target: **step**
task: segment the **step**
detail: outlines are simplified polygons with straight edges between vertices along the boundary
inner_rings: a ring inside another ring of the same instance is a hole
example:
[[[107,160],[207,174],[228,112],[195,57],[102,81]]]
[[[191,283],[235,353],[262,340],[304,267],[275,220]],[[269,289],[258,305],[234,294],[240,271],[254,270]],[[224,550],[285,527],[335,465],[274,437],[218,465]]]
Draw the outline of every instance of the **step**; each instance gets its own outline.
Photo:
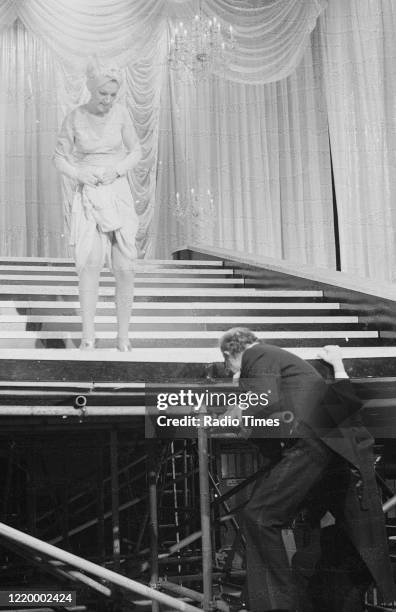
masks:
[[[332,338],[347,342],[356,339],[373,340],[385,346],[393,346],[395,342],[379,340],[377,331],[364,329],[364,326],[352,323],[338,323],[335,319],[330,323],[293,324],[287,323],[281,323],[274,317],[270,323],[251,323],[246,317],[241,324],[250,328],[261,338],[289,338],[293,339]],[[218,340],[231,326],[240,323],[232,317],[216,322],[188,322],[183,322],[183,318],[142,317],[132,317],[130,331],[130,338],[148,338],[157,339],[166,338],[195,339]],[[72,322],[64,321],[60,318],[52,321],[49,317],[41,323],[25,322],[21,316],[21,322],[9,323],[0,323],[0,336],[3,340],[10,339],[36,338],[49,339],[78,339],[81,333],[81,324],[80,319],[77,315]],[[102,318],[97,318],[96,335],[98,339],[115,337],[116,332],[115,319],[111,317],[108,323]]]
[[[310,339],[314,338],[329,339],[333,338],[343,339],[347,341],[355,338],[364,339],[378,339],[377,332],[363,331],[328,330],[306,331],[300,331],[270,331],[266,332],[258,331],[254,331],[259,339],[274,339],[278,338],[283,339]],[[179,330],[131,331],[129,333],[129,338],[165,339],[169,338],[186,339],[200,339],[207,340],[212,339],[219,340],[222,333],[229,327],[225,326],[225,330],[206,330],[192,331],[188,329],[184,330]],[[70,331],[55,329],[57,330],[17,330],[13,331],[5,330],[0,330],[0,339],[36,338],[51,339],[55,338],[64,339],[80,339],[81,335],[80,326],[76,330]],[[115,326],[112,330],[97,330],[96,337],[98,339],[115,338]]]
[[[229,278],[220,277],[216,278],[210,277],[204,277],[198,278],[191,276],[183,278],[175,277],[154,277],[156,276],[143,277],[137,276],[135,282],[135,286],[150,284],[155,284],[159,285],[166,284],[184,284],[188,285],[193,284],[217,285],[221,286],[234,285],[244,285],[244,279],[235,277]],[[33,284],[37,285],[41,284],[53,287],[52,283],[62,283],[62,285],[78,285],[78,276],[42,275],[9,274],[11,275],[0,275],[0,292],[4,286],[16,286],[12,283],[24,283],[28,288]],[[100,285],[114,285],[114,277],[110,276],[106,277],[100,277]]]
[[[226,310],[232,312],[240,310],[263,310],[280,311],[284,310],[309,311],[315,310],[340,311],[340,304],[332,302],[244,302],[236,302],[234,301],[227,305],[221,302],[211,302],[207,301],[197,302],[172,302],[134,301],[133,310],[154,310],[165,309],[184,310],[188,311],[193,310]],[[29,301],[25,300],[0,300],[0,311],[7,309],[29,309],[33,310],[40,309],[79,309],[81,304],[77,301],[60,302],[51,300],[33,300]],[[109,301],[100,301],[97,305],[97,310],[110,309],[115,309],[115,302]]]
[[[0,264],[10,266],[16,265],[29,266],[38,264],[42,266],[52,266],[65,265],[74,268],[75,266],[74,260],[70,258],[33,257],[8,257],[0,256]],[[136,259],[136,265],[166,265],[178,267],[198,267],[202,266],[207,267],[222,267],[224,263],[220,260],[213,260],[209,259],[199,260],[195,260],[157,259]]]
[[[92,351],[81,351],[77,349],[0,349],[0,359],[3,369],[13,361],[24,362],[47,362],[58,361],[62,364],[69,362],[95,362],[102,364],[107,362],[132,363],[148,363],[183,364],[207,364],[215,362],[222,362],[222,356],[218,347],[203,347],[192,350],[188,348],[171,350],[159,347],[157,349],[133,348],[131,352],[122,353],[115,349],[99,349]],[[380,359],[387,360],[391,358],[396,358],[396,346],[358,347],[343,347],[342,354],[344,359],[361,359],[369,361],[371,359]],[[309,347],[284,347],[291,352],[306,360],[317,360],[322,346],[318,345]],[[8,379],[13,380],[26,380],[26,375],[20,378],[13,376],[4,376],[0,368],[0,380]],[[389,375],[384,372],[383,376],[391,376],[396,371],[394,368]],[[69,380],[62,376],[58,380]],[[135,379],[128,378],[127,383]],[[177,378],[177,371],[174,370],[174,374]],[[79,378],[70,380],[81,380]]]
[[[142,266],[136,267],[136,275],[148,274],[157,275],[170,275],[170,274],[198,276],[233,276],[234,270],[220,267],[218,268],[197,268],[176,266]],[[53,275],[58,276],[60,275],[69,278],[77,277],[77,271],[73,268],[62,266],[51,267],[47,266],[4,266],[0,265],[0,272],[1,278],[6,278],[10,275],[12,276],[35,276],[39,273],[47,278]],[[113,277],[113,273],[109,270],[104,269],[101,273],[101,278]],[[16,272],[21,273],[17,275]]]
[[[323,297],[323,291],[269,290],[250,288],[164,288],[136,287],[134,294],[138,296],[182,296],[188,298],[196,296],[204,296],[208,298],[212,296],[230,297],[243,297],[276,298],[285,297],[289,298],[300,297],[304,298],[313,297]],[[78,288],[70,286],[48,286],[40,287],[21,285],[2,285],[0,288],[0,302],[1,300],[1,295],[63,295],[78,295]],[[101,286],[99,291],[99,295],[106,296],[114,296],[114,287],[105,287]]]
[[[198,349],[213,348],[218,347],[218,338],[209,339],[185,338],[158,338],[158,336],[150,338],[145,337],[137,338],[132,336],[132,342],[135,349],[144,349],[154,351],[158,349],[169,350],[189,350],[193,352]],[[338,344],[341,348],[348,347],[355,347],[365,349],[369,348],[382,347],[382,343],[377,339],[357,339],[345,340],[341,338],[327,338],[322,340],[318,338],[278,338],[268,337],[268,342],[283,349],[302,348],[322,347],[328,344]],[[79,348],[81,333],[76,337],[67,337],[62,339],[58,337],[50,338],[31,337],[4,339],[0,338],[0,349],[7,350],[17,349],[22,350],[36,349],[57,350],[66,350],[71,351]],[[97,349],[105,351],[115,349],[116,344],[114,331],[110,337],[98,339]]]
[[[271,324],[255,325],[243,323],[260,338],[266,339],[269,343],[271,338],[300,340],[319,339],[331,339],[348,342],[359,340],[374,342],[379,345],[392,346],[396,343],[391,341],[384,341],[379,338],[376,331],[366,331],[359,326],[335,325],[283,325]],[[193,339],[206,341],[217,340],[232,327],[232,323],[204,324],[171,324],[151,323],[141,324],[134,322],[129,328],[129,334],[131,338],[164,339]],[[0,339],[5,340],[12,338],[16,340],[24,338],[54,338],[65,339],[78,338],[81,334],[81,322],[58,324],[0,324]],[[97,323],[96,328],[96,339],[116,337],[116,323]]]
[[[160,315],[156,314],[156,316],[132,315],[131,320],[131,325],[149,323],[164,324],[196,324],[221,323],[237,325],[268,324],[284,325],[293,324],[305,325],[322,324],[328,324],[335,325],[360,323],[357,316],[254,316],[247,315],[243,316],[224,315],[210,316],[201,315],[187,316],[183,315],[169,316]],[[37,324],[78,323],[81,318],[77,315],[52,316],[44,315],[17,315],[0,315],[0,324],[6,324],[21,323],[28,324],[33,323]],[[95,321],[101,324],[108,323],[116,323],[116,316],[110,315],[95,316]],[[366,333],[378,335],[376,331],[371,331]]]
[[[261,296],[254,293],[240,294],[230,294],[229,290],[222,289],[216,293],[211,289],[207,288],[202,291],[196,288],[190,288],[185,291],[167,287],[153,294],[152,287],[147,291],[140,288],[134,291],[133,306],[142,306],[153,303],[162,303],[183,304],[187,309],[192,300],[199,305],[200,302],[214,304],[216,308],[232,309],[233,304],[242,300],[244,304],[250,304],[254,309],[257,304],[262,304],[264,299],[270,306],[272,303],[289,305],[302,303],[327,305],[327,301],[321,296],[301,295],[297,296],[283,295],[270,295]],[[13,292],[9,295],[4,295],[0,290],[0,305],[13,303],[28,302],[32,304],[43,303],[50,307],[58,303],[66,307],[70,304],[78,304],[78,294],[72,287],[72,293],[58,295],[54,292],[46,293],[42,290],[35,293],[31,292],[27,295],[18,295]],[[112,287],[109,293],[105,287],[106,294],[102,293],[102,287],[97,304],[104,303],[98,308],[114,307],[114,298],[115,292]],[[340,310],[340,314],[356,314],[355,310],[347,308]],[[233,291],[240,291],[240,288]]]

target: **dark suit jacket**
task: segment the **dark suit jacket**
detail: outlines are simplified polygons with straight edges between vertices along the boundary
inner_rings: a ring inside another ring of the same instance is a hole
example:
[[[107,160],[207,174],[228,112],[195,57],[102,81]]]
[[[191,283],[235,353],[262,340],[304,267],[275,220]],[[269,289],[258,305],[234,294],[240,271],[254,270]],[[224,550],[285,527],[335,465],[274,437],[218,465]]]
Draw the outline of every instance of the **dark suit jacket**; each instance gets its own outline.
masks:
[[[348,462],[350,468],[347,472],[344,492],[336,505],[337,518],[367,565],[384,597],[392,599],[395,595],[383,515],[375,478],[372,449],[374,440],[362,424],[359,412],[361,402],[354,392],[349,379],[342,379],[331,385],[327,384],[312,366],[293,354],[276,346],[264,344],[256,344],[243,353],[241,368],[240,389],[257,393],[271,391],[269,404],[266,408],[260,407],[251,410],[255,415],[266,416],[278,410],[291,410],[295,416],[294,431],[297,438],[301,431],[306,435],[319,438],[333,451]]]
[[[264,408],[260,406],[247,410],[246,414],[267,416],[279,411],[291,411],[295,418],[290,431],[291,437],[302,435],[319,437],[333,450],[358,468],[360,464],[358,448],[350,434],[354,426],[361,428],[359,413],[361,402],[354,393],[349,380],[340,380],[334,385],[328,385],[319,373],[308,363],[286,350],[267,344],[257,344],[246,350],[242,358],[240,382],[240,390],[248,390],[258,394],[270,392],[268,406]],[[373,442],[369,433],[360,429],[359,434],[362,444]]]

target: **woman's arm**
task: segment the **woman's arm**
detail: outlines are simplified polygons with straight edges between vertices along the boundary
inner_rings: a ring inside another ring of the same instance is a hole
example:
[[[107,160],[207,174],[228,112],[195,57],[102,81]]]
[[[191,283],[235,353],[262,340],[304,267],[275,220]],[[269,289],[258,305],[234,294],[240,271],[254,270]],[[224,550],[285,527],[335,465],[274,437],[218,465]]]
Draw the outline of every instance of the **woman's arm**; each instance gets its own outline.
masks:
[[[68,114],[65,118],[58,136],[57,144],[55,150],[53,158],[54,164],[58,171],[76,181],[78,172],[76,167],[72,162],[72,155],[74,147],[74,139],[71,114]]]
[[[72,122],[72,115],[70,112],[64,119],[58,138],[53,159],[54,164],[58,171],[72,179],[82,184],[87,184],[93,186],[97,185],[99,177],[86,169],[78,168],[73,162],[74,136]]]

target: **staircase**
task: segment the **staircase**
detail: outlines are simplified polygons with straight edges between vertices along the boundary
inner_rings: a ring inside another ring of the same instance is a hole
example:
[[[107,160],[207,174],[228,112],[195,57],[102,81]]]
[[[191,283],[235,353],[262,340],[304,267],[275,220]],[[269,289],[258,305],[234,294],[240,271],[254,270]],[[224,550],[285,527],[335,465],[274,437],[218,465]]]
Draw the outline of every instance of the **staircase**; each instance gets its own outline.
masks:
[[[314,347],[328,341],[350,346],[381,346],[377,330],[368,330],[360,323],[356,313],[345,312],[339,303],[324,301],[322,291],[270,290],[245,286],[244,279],[217,262],[158,261],[141,263],[137,270],[134,310],[132,314],[130,338],[135,349],[169,349],[173,355],[178,348],[199,348],[201,359],[219,358],[215,352],[220,334],[231,326],[246,325],[255,329],[259,337],[285,347]],[[34,265],[27,261],[3,263],[0,259],[0,346],[7,349],[78,348],[81,335],[78,298],[77,277],[72,264],[46,261]],[[102,277],[97,322],[99,348],[106,349],[114,345],[115,330],[114,283],[110,272],[103,272]]]
[[[391,288],[358,281],[339,273],[302,266],[294,267],[272,260],[256,260],[240,254],[190,247],[177,252],[174,260],[142,260],[137,263],[135,297],[130,329],[133,352],[121,353],[114,349],[116,330],[113,277],[107,269],[102,273],[96,321],[98,349],[94,351],[79,351],[80,327],[77,277],[72,260],[43,258],[1,258],[0,264],[0,386],[3,390],[0,401],[4,405],[37,403],[38,394],[49,399],[43,402],[51,405],[60,395],[66,398],[88,393],[101,405],[114,405],[115,383],[123,382],[123,390],[117,389],[117,404],[139,407],[144,406],[144,386],[149,381],[177,379],[201,379],[209,363],[222,361],[218,339],[230,327],[240,325],[252,328],[260,339],[283,347],[310,361],[326,377],[330,377],[330,369],[317,358],[318,349],[327,344],[337,343],[342,347],[347,369],[368,404],[367,418],[373,428],[379,423],[381,432],[390,421],[395,432],[396,364],[396,291]]]
[[[300,278],[300,286],[290,283],[279,287],[279,279],[255,278],[242,269],[240,263],[209,259],[139,261],[137,268],[135,298],[130,330],[133,352],[123,355],[113,349],[115,334],[114,281],[109,271],[103,271],[96,320],[99,351],[79,352],[80,330],[77,277],[71,260],[31,258],[1,258],[0,263],[0,361],[11,360],[17,380],[25,378],[26,367],[18,368],[19,361],[42,360],[48,365],[59,360],[70,362],[97,362],[141,364],[139,368],[145,380],[144,364],[160,364],[161,375],[175,374],[175,364],[203,364],[222,360],[218,348],[218,338],[230,327],[240,325],[251,327],[261,339],[291,350],[305,359],[316,360],[318,347],[335,342],[343,347],[345,358],[353,360],[381,359],[388,364],[386,375],[391,370],[389,360],[396,358],[396,340],[388,329],[379,330],[374,320],[368,320],[361,306],[329,298],[324,289]],[[80,367],[76,364],[76,379],[67,372],[67,380],[79,380]],[[10,378],[7,366],[0,376]],[[110,365],[109,380],[113,380],[114,372]],[[127,368],[131,374],[137,374],[136,368]],[[38,367],[41,380],[42,362]],[[94,378],[102,381],[103,374]]]

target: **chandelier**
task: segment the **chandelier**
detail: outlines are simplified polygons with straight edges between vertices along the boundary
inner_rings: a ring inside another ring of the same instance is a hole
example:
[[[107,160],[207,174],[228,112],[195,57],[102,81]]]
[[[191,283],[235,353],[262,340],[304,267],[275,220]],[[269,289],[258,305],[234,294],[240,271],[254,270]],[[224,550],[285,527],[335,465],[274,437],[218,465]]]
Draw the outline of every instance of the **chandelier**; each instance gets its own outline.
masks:
[[[199,11],[187,25],[180,21],[176,27],[170,42],[169,63],[170,68],[176,71],[180,77],[185,76],[196,81],[208,78],[212,72],[220,73],[225,71],[230,62],[230,53],[235,47],[234,33],[231,25],[227,28],[223,27],[215,16],[211,18],[205,16],[199,6]]]
[[[176,200],[171,203],[171,209],[178,222],[182,227],[185,239],[195,242],[212,242],[214,236],[216,224],[216,212],[214,196],[209,188],[204,194],[192,188],[189,190],[187,189],[184,193],[176,192]]]

